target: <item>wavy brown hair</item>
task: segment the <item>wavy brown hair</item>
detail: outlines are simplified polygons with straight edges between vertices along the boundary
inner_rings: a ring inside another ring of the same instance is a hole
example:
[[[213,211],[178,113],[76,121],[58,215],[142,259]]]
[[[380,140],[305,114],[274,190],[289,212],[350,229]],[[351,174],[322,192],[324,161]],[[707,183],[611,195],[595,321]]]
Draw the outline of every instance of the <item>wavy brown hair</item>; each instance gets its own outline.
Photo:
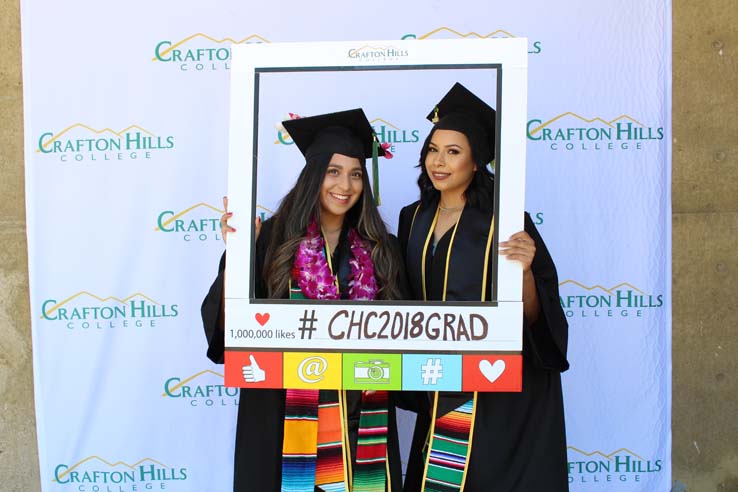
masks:
[[[318,154],[307,162],[293,187],[283,199],[273,219],[274,223],[270,241],[267,249],[263,274],[267,285],[269,298],[285,298],[288,294],[290,277],[297,249],[305,234],[309,223],[313,218],[320,224],[321,207],[319,200],[320,189],[333,154]],[[362,161],[362,173],[363,191],[359,200],[347,213],[343,223],[355,230],[369,245],[378,287],[377,299],[400,299],[397,279],[399,278],[400,260],[391,243],[389,234],[374,202],[366,170]]]

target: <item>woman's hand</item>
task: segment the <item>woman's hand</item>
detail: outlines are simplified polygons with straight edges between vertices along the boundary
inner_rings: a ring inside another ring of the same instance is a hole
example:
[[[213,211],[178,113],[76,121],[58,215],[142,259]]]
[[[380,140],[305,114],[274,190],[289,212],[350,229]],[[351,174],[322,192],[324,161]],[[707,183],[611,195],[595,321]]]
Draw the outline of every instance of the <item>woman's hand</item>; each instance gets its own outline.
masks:
[[[228,212],[228,197],[224,195],[223,199],[224,213],[220,219],[221,234],[225,244],[227,241],[227,233],[235,233],[236,229],[228,225],[228,220],[233,217],[233,212]],[[255,240],[258,240],[262,224],[261,218],[257,216],[254,221],[255,225]]]
[[[227,234],[230,232],[236,232],[236,229],[228,225],[227,221],[231,218],[233,214],[228,211],[228,197],[224,195],[223,200],[224,212],[220,219],[221,235],[225,244],[227,244]]]
[[[536,250],[535,241],[523,230],[512,235],[508,241],[499,242],[499,254],[510,260],[515,260],[521,262],[523,269],[523,290],[522,295],[523,301],[524,315],[530,325],[534,324],[540,316],[541,308],[536,285],[531,268]]]
[[[499,242],[499,254],[505,256],[509,259],[518,261],[522,264],[524,273],[531,272],[531,267],[536,250],[535,242],[526,231],[519,231],[511,236],[508,241]]]

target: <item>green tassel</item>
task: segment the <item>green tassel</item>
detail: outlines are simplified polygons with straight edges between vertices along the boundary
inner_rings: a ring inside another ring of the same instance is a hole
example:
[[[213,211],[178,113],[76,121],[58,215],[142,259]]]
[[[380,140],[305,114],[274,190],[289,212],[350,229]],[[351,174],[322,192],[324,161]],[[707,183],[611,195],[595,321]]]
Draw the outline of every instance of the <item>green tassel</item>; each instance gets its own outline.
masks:
[[[377,140],[375,135],[373,142],[372,149],[372,165],[373,173],[372,177],[373,183],[373,192],[375,203],[379,207],[381,203],[379,185],[379,177],[378,154],[378,150],[379,144]]]

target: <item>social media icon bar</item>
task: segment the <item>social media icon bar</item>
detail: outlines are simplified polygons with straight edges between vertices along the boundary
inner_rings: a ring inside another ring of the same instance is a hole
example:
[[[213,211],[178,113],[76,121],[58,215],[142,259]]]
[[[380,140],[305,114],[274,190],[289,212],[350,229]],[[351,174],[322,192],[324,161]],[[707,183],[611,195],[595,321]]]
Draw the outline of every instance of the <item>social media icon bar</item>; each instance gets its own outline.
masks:
[[[230,387],[253,388],[285,388],[375,390],[516,392],[522,391],[522,355],[516,354],[403,354],[369,353],[254,352],[244,351],[225,351],[225,384]]]

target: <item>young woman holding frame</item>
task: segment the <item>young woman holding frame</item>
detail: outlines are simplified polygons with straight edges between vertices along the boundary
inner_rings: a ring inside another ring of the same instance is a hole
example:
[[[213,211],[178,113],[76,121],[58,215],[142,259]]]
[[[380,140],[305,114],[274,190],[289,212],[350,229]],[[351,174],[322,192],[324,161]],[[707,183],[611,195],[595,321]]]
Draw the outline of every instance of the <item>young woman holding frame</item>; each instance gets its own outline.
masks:
[[[403,298],[406,290],[404,268],[396,238],[387,232],[371,193],[365,158],[384,154],[362,109],[284,121],[283,125],[305,157],[305,166],[291,191],[287,193],[273,217],[262,224],[257,222],[258,236],[255,253],[255,297],[278,299],[370,300]],[[319,491],[356,491],[371,492],[400,491],[402,487],[395,410],[399,395],[385,391],[359,391],[242,389],[240,393],[234,464],[234,492]],[[219,274],[201,307],[210,360],[222,362],[224,348],[223,299],[224,255],[221,261]],[[223,237],[236,231],[226,222],[232,215],[226,211],[222,219]]]

